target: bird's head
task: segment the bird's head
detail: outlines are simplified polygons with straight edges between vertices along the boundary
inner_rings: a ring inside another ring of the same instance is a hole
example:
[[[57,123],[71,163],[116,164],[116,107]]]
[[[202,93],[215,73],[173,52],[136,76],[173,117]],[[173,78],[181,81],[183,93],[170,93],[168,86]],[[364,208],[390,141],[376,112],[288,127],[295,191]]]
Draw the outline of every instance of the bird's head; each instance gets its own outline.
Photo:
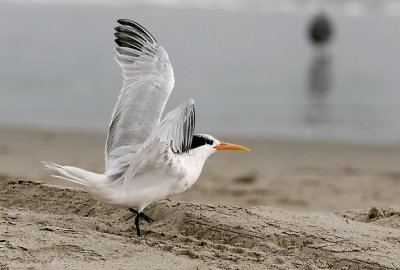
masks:
[[[192,140],[191,151],[198,153],[203,153],[206,158],[217,151],[218,150],[243,150],[250,151],[248,148],[241,146],[233,144],[220,141],[216,139],[210,135],[204,134],[194,134]]]

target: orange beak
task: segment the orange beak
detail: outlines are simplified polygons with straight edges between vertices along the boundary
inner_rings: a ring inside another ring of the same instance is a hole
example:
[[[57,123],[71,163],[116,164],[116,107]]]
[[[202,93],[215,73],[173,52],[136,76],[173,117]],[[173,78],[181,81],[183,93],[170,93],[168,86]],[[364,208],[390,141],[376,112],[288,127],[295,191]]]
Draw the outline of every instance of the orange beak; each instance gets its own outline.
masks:
[[[223,142],[221,141],[219,145],[214,146],[215,149],[218,150],[242,150],[249,151],[251,150],[247,148],[242,146],[229,143]]]

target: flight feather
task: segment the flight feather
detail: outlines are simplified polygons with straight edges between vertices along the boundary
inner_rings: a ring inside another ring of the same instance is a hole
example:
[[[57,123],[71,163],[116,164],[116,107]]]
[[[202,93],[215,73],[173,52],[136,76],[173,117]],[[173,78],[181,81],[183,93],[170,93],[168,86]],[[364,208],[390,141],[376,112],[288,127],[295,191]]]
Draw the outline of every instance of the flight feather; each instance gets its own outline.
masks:
[[[130,20],[121,19],[117,21],[120,25],[115,28],[116,55],[116,59],[122,70],[124,79],[122,88],[112,115],[107,138],[105,156],[106,154],[106,172],[111,164],[121,156],[116,155],[118,148],[142,144],[156,127],[159,125],[161,116],[167,101],[174,85],[174,77],[173,70],[166,52],[157,42],[153,36],[143,27],[137,23]]]

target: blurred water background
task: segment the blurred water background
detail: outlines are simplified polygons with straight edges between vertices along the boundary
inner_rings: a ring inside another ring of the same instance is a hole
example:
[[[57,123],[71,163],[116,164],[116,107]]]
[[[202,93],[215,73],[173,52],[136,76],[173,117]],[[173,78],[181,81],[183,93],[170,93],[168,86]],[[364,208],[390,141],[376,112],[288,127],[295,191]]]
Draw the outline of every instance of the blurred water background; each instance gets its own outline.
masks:
[[[120,68],[114,61],[113,29],[118,18],[130,18],[144,25],[167,51],[174,68],[176,83],[166,109],[171,110],[187,99],[194,98],[196,103],[197,132],[228,136],[383,143],[400,143],[400,2],[384,0],[336,1],[289,0],[183,1],[176,0],[158,1],[64,0],[0,1],[0,126],[23,126],[51,129],[67,129],[106,132],[122,81]],[[329,14],[334,25],[334,40],[324,51],[316,50],[307,39],[307,29],[312,16],[321,11]]]

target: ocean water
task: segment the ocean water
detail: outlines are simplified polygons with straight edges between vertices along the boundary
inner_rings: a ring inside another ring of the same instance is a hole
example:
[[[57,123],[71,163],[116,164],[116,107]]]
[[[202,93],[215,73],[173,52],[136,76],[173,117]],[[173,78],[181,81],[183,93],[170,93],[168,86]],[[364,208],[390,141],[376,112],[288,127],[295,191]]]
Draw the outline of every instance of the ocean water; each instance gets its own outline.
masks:
[[[397,0],[200,0],[134,0],[136,1],[128,0],[0,0],[0,3],[18,3],[29,4],[36,3],[48,5],[75,5],[121,7],[146,7],[175,9],[222,10],[243,12],[248,11],[254,12],[291,13],[297,14],[302,13],[314,13],[321,10],[327,10],[331,13],[342,14],[352,16],[357,16],[371,14],[378,14],[386,16],[396,16],[400,15],[400,2]]]
[[[102,5],[96,5],[86,0],[73,5],[51,5],[38,0],[42,4],[28,4],[21,1],[0,1],[0,125],[7,125],[97,131],[106,131],[122,82],[120,69],[114,60],[113,29],[118,18],[131,18],[143,24],[167,51],[174,68],[176,84],[165,111],[171,110],[187,99],[194,98],[196,105],[196,131],[221,136],[235,136],[384,143],[400,142],[400,19],[397,15],[396,1],[334,1],[327,1],[325,6],[314,4],[319,1],[282,1],[287,5],[286,9],[276,1],[267,1],[268,5],[260,5],[261,1],[232,1],[237,5],[213,5],[210,0],[208,6],[184,5],[179,1],[151,1],[152,5],[144,4],[130,5],[121,0],[116,6],[104,0]],[[334,24],[335,34],[332,44],[321,53],[313,48],[307,39],[306,31],[312,15],[321,8],[328,12]]]

